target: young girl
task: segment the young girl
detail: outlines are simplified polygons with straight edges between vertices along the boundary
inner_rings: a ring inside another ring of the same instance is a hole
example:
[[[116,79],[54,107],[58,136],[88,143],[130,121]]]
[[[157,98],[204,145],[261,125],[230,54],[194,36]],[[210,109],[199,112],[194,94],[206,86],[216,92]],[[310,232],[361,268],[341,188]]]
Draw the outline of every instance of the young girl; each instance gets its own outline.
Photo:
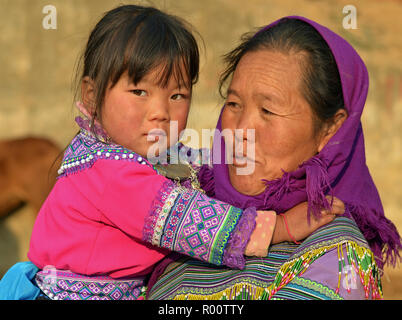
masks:
[[[40,211],[33,230],[28,257],[41,271],[36,274],[36,283],[48,297],[55,299],[138,299],[144,290],[147,277],[156,263],[173,250],[216,265],[224,265],[234,268],[244,268],[244,255],[265,255],[271,239],[263,230],[273,230],[276,214],[248,208],[244,210],[210,198],[200,191],[186,187],[161,175],[147,159],[147,153],[152,144],[164,135],[168,142],[174,141],[169,124],[177,120],[179,132],[185,128],[191,99],[192,86],[198,79],[199,58],[197,43],[183,21],[153,8],[128,5],[109,11],[96,25],[89,38],[85,52],[81,88],[82,103],[77,105],[88,119],[76,118],[81,130],[66,149],[57,182]]]

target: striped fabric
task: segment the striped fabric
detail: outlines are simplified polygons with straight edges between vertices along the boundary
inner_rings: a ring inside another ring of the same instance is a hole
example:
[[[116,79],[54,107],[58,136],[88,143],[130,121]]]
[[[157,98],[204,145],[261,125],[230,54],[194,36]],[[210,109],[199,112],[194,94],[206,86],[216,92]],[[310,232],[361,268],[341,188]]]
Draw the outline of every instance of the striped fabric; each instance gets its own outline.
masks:
[[[226,289],[243,283],[252,284],[259,287],[268,287],[273,280],[280,267],[283,263],[295,249],[295,245],[291,243],[283,243],[279,245],[272,246],[267,258],[246,258],[246,268],[242,270],[234,270],[223,267],[219,267],[197,260],[185,257],[171,264],[168,267],[153,288],[148,299],[173,299],[181,295],[212,295]]]
[[[247,258],[245,270],[232,270],[224,267],[218,268],[210,264],[188,258],[183,258],[169,265],[148,294],[149,299],[206,299],[210,300],[255,299],[343,299],[339,291],[341,275],[346,266],[352,266],[359,276],[367,297],[380,298],[382,294],[380,278],[374,257],[364,238],[354,222],[348,218],[338,217],[331,223],[319,229],[309,237],[299,246],[292,243],[284,243],[272,245],[266,258]],[[338,283],[338,287],[332,287],[310,279],[303,278],[303,274],[314,261],[326,254],[336,255],[338,252],[338,258],[335,262],[333,277],[333,283]]]

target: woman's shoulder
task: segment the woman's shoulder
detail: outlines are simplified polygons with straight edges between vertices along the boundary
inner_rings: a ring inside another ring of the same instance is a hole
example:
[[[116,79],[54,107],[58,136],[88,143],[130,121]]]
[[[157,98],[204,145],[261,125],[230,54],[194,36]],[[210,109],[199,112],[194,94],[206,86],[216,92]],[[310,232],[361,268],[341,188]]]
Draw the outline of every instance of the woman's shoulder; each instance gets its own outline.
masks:
[[[343,299],[359,299],[370,298],[377,299],[382,297],[380,271],[376,264],[375,257],[366,240],[356,224],[350,217],[338,217],[330,223],[318,229],[307,238],[303,242],[289,257],[281,267],[276,277],[276,283],[282,283],[274,290],[279,291],[278,298],[289,290],[286,285],[308,286],[311,291],[313,286],[319,287],[331,291],[333,296]],[[283,277],[288,279],[290,270],[295,281],[282,281]],[[360,277],[360,282],[356,279]]]
[[[325,225],[315,231],[307,238],[303,242],[295,251],[292,255],[293,258],[304,254],[305,252],[321,248],[327,248],[339,243],[350,242],[355,243],[360,246],[370,249],[368,243],[362,233],[353,219],[348,217],[341,217],[334,218],[332,222]]]

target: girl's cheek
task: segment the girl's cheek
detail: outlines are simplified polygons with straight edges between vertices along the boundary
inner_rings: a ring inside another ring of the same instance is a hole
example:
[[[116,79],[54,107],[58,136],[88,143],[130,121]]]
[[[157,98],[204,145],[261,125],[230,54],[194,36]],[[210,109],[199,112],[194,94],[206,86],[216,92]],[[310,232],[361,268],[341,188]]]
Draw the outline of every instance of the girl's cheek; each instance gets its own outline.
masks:
[[[186,127],[186,120],[187,118],[183,119],[178,121],[178,129],[179,135]]]
[[[189,113],[189,109],[188,107],[185,111],[181,112],[178,116],[178,120],[179,130],[181,130],[185,129],[187,122]]]

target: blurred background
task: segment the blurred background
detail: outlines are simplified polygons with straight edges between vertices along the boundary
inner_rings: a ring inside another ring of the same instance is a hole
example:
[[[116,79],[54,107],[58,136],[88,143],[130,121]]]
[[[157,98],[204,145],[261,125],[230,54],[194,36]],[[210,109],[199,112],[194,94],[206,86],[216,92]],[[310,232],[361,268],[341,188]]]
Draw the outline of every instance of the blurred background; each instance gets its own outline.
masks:
[[[236,46],[242,34],[287,15],[302,15],[323,24],[348,40],[357,50],[367,65],[370,76],[370,87],[368,99],[363,116],[367,162],[382,199],[386,215],[402,233],[402,186],[402,0],[301,0],[297,1],[283,0],[165,0],[143,1],[81,0],[0,0],[0,141],[4,140],[35,136],[51,140],[62,150],[78,130],[74,122],[75,115],[73,78],[78,57],[83,50],[90,31],[103,13],[121,4],[151,5],[184,18],[191,23],[200,34],[205,44],[202,54],[201,74],[199,82],[196,86],[188,126],[195,129],[214,128],[223,102],[218,93],[218,76],[223,67],[221,56]],[[30,235],[36,213],[35,207],[29,204],[24,206],[17,206],[12,212],[0,217],[0,277],[16,262],[26,260]],[[383,279],[384,298],[389,299],[402,299],[402,272],[399,264],[395,269],[386,267]],[[343,7],[353,5],[356,9],[357,29],[345,29],[343,23],[344,19],[350,12],[343,13]],[[46,18],[50,12],[43,9],[49,4],[57,11],[57,21],[51,21]],[[1,174],[2,166],[0,157],[0,199],[5,189],[1,189],[11,178]],[[9,153],[9,148],[0,143],[0,156]]]

